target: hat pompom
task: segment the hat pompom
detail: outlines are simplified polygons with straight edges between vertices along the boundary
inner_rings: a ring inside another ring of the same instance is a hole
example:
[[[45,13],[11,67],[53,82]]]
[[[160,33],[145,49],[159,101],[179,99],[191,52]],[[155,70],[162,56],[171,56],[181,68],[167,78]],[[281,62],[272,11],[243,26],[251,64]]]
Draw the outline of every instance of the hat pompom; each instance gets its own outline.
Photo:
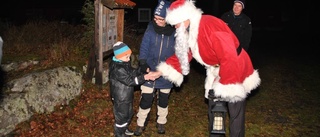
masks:
[[[113,51],[116,58],[118,59],[132,53],[131,49],[124,43],[120,41],[119,41],[113,45]]]

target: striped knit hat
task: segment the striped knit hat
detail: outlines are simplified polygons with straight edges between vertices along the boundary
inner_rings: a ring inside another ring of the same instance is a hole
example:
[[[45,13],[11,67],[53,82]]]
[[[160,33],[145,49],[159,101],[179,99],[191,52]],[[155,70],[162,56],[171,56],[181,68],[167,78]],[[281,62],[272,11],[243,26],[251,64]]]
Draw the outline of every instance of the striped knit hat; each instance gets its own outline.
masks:
[[[131,49],[124,43],[120,41],[119,41],[113,45],[113,51],[116,58],[118,59],[132,53]]]
[[[243,9],[245,8],[245,0],[235,0],[234,3],[240,3],[241,4]]]

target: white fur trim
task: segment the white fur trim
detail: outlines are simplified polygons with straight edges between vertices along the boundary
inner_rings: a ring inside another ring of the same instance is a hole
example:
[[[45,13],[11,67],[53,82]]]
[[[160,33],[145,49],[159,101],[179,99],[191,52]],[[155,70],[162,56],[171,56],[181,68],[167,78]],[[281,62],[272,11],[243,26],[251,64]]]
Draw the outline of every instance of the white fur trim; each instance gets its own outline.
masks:
[[[205,82],[205,98],[208,98],[208,94],[210,89],[213,89],[213,84],[216,77],[217,79],[219,72],[219,68],[221,67],[208,66],[210,67],[206,67],[206,74],[207,76]]]
[[[257,71],[256,69],[252,74],[245,79],[243,83],[227,84],[224,85],[219,82],[220,77],[216,77],[213,83],[213,87],[215,95],[215,96],[223,98],[225,101],[232,102],[242,101],[242,100],[246,99],[247,95],[251,93],[251,89],[252,90],[256,88],[260,85],[261,80]],[[206,91],[207,93],[207,88]]]
[[[199,26],[202,15],[203,12],[199,9],[196,12],[195,10],[193,14],[192,12],[192,17],[188,20],[190,20],[189,33],[189,35],[188,44],[191,50],[193,58],[194,58],[201,64],[207,67],[211,66],[207,64],[202,60],[202,59],[199,53],[198,40],[198,38]]]
[[[258,70],[254,70],[254,72],[244,80],[243,85],[245,89],[246,92],[248,93],[252,92],[250,91],[256,88],[260,85],[261,81],[261,80],[259,76]]]
[[[168,9],[167,10],[166,22],[172,25],[175,25],[182,22],[187,20],[193,17],[194,13],[199,11],[201,9],[197,9],[194,4],[194,1],[192,0],[186,0],[184,4],[176,8],[170,10],[170,8]]]
[[[239,84],[240,83],[234,84],[228,84],[224,85],[219,82],[218,83],[219,79],[220,78],[216,79],[213,85],[214,92],[216,97],[220,97],[226,101],[231,102],[235,102],[244,100],[247,96],[247,94],[244,90],[244,89],[243,85]]]
[[[163,77],[168,80],[172,82],[177,86],[180,86],[183,81],[183,75],[177,71],[171,66],[164,62],[162,62],[157,66],[157,70],[161,72]]]

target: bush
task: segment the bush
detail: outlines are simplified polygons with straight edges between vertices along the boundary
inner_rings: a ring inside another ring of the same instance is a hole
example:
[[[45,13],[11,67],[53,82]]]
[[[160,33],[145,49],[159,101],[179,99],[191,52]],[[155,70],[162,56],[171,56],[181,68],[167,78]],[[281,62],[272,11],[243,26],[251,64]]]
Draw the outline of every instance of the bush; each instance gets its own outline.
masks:
[[[0,25],[1,31],[0,33],[4,41],[3,52],[3,63],[15,62],[19,62],[31,60],[35,60],[43,62],[42,66],[48,68],[65,65],[84,66],[89,58],[89,53],[94,43],[94,28],[95,23],[94,16],[94,4],[92,0],[86,0],[82,8],[81,13],[84,14],[83,19],[83,24],[74,25],[66,23],[62,23],[59,21],[55,21],[41,20],[43,19],[29,21],[22,25],[17,26],[15,25],[9,25],[3,22]],[[130,22],[125,22],[124,31],[124,42],[129,45],[135,54],[138,54],[138,51],[142,36],[135,33],[131,30],[137,26],[128,24],[135,24]]]

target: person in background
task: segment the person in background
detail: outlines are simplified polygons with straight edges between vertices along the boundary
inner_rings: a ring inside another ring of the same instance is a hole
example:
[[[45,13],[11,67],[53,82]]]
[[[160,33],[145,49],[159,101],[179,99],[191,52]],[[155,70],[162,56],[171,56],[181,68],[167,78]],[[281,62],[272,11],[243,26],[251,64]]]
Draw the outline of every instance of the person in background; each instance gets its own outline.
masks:
[[[173,55],[175,51],[174,46],[175,40],[174,36],[175,32],[175,28],[167,24],[165,20],[166,14],[166,10],[170,5],[171,1],[162,0],[158,0],[158,4],[155,9],[153,21],[149,23],[143,37],[140,47],[140,53],[139,57],[140,65],[142,70],[146,70],[146,68],[150,68],[150,71],[156,71],[156,67],[161,61],[165,61],[169,57]],[[171,82],[167,80],[162,77],[156,79],[158,80],[145,82],[141,87],[141,95],[138,113],[137,114],[137,127],[134,133],[136,136],[140,136],[145,129],[147,125],[149,117],[149,113],[151,109],[154,98],[157,96],[157,122],[156,126],[158,134],[165,134],[165,129],[164,125],[167,123],[168,107],[169,94],[173,86]]]
[[[240,43],[240,45],[244,50],[248,51],[250,45],[252,34],[252,27],[251,20],[243,11],[245,7],[245,0],[235,0],[233,6],[232,10],[229,11],[224,13],[221,17],[221,18],[229,27],[235,34],[237,37]]]
[[[133,132],[128,129],[132,119],[133,115],[133,108],[134,90],[134,86],[140,85],[146,81],[146,80],[150,80],[150,77],[146,74],[141,73],[141,70],[137,69],[134,69],[131,65],[130,61],[130,57],[132,52],[130,48],[124,43],[119,41],[113,45],[114,56],[113,57],[109,67],[110,93],[113,105],[113,111],[115,119],[114,129],[114,133],[115,137],[123,137],[132,136]]]
[[[160,63],[157,67],[157,71],[148,72],[154,77],[161,76],[169,80],[178,86],[180,86],[184,79],[184,75],[188,75],[190,71],[190,66],[189,62],[193,58],[206,68],[206,77],[204,85],[205,91],[204,97],[213,101],[216,98],[220,98],[227,103],[228,107],[229,121],[229,133],[230,137],[245,137],[245,119],[246,99],[250,93],[260,85],[261,80],[258,71],[254,69],[250,58],[246,51],[242,49],[236,36],[226,24],[224,21],[214,16],[208,15],[203,15],[203,11],[196,7],[193,0],[177,0],[171,4],[167,11],[166,19],[167,23],[175,26],[176,30],[175,55],[171,56],[165,61]],[[215,101],[211,106],[209,103],[208,111],[209,123],[213,120],[211,108],[210,107],[215,105]],[[210,137],[215,136],[219,136],[219,134],[210,134]],[[208,124],[209,132],[212,128],[212,125]],[[213,91],[213,94],[209,95],[209,91]]]

